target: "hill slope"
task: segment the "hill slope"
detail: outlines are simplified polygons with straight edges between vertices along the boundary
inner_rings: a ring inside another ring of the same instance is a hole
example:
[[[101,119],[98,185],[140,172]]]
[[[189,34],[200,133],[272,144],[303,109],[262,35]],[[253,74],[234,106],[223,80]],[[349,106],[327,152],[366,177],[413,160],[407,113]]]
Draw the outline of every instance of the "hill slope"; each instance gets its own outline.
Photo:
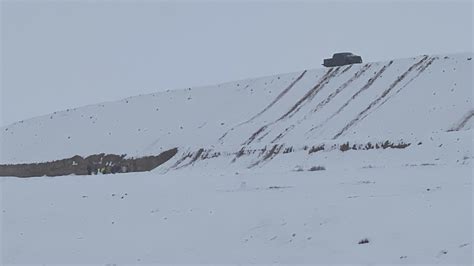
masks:
[[[210,147],[264,146],[271,143],[302,144],[317,140],[389,138],[404,136],[425,136],[433,133],[451,130],[469,130],[472,125],[472,54],[457,54],[445,56],[422,56],[406,59],[307,71],[239,81],[201,88],[191,88],[133,97],[117,102],[104,103],[60,112],[16,123],[1,129],[2,138],[2,154],[0,163],[36,162],[101,153],[127,154],[131,156],[154,154],[171,148]]]
[[[20,178],[1,177],[2,263],[7,264],[150,264],[191,263],[332,264],[337,263],[366,264],[443,264],[472,265],[472,90],[472,54],[456,54],[444,56],[427,56],[335,68],[318,69],[228,83],[215,86],[164,92],[63,111],[17,123],[1,129],[2,152],[0,163],[40,162],[101,153],[127,154],[126,158],[159,154],[163,151],[178,148],[175,156],[151,172],[108,175]]]

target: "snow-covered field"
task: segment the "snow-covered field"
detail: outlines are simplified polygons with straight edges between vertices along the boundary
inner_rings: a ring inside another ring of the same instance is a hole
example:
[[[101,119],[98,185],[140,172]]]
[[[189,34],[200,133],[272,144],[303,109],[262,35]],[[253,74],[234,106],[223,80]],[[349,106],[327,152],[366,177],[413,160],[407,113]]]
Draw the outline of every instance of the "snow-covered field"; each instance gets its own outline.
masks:
[[[473,260],[472,202],[472,91],[472,54],[449,55],[425,56],[334,68],[318,69],[233,82],[201,88],[190,88],[128,98],[118,102],[104,103],[60,112],[20,122],[1,128],[1,151],[0,164],[48,161],[79,155],[84,156],[102,152],[138,156],[155,154],[178,146],[178,155],[151,172],[88,176],[39,177],[23,179],[0,177],[2,197],[2,260],[4,264],[129,264],[182,263],[335,264],[446,264],[471,265]]]
[[[258,172],[210,174],[203,173],[127,174],[112,176],[97,176],[30,179],[26,180],[8,179],[3,181],[3,249],[5,263],[116,263],[120,265],[127,263],[321,263],[461,263],[470,264],[472,252],[472,233],[471,204],[472,188],[471,165],[454,167],[444,166],[399,167],[350,170],[331,170],[312,172]],[[357,244],[361,239],[369,239],[368,244]]]

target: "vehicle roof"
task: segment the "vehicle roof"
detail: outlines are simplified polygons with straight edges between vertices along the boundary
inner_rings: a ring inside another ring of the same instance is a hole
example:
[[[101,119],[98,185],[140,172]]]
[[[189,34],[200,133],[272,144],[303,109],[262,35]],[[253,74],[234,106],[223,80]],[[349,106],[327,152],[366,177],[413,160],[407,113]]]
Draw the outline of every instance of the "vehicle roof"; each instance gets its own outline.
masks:
[[[353,55],[353,53],[349,52],[342,52],[340,53],[336,53],[332,55],[334,56],[338,55],[336,56],[347,55]]]

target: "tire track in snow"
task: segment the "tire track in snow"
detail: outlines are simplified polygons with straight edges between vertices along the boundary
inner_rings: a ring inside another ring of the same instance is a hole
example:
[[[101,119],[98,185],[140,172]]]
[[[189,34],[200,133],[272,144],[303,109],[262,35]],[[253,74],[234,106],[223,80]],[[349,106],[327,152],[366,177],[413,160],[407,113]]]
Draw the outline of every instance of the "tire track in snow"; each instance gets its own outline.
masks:
[[[352,69],[350,68],[354,65],[352,64],[347,67],[340,73],[341,75],[348,71],[350,69]]]
[[[344,83],[332,93],[324,100],[319,103],[312,111],[312,112],[316,112],[323,107],[328,103],[336,96],[346,88],[355,80],[357,79],[368,70],[371,66],[371,64],[366,64],[358,71],[348,80]]]
[[[223,134],[219,139],[220,142],[228,133],[228,132],[233,130],[238,127],[248,123],[260,116],[268,110],[274,105],[285,95],[291,90],[298,81],[300,81],[307,72],[307,70],[305,70],[287,87],[269,104],[262,110],[246,121],[243,122],[233,127]]]
[[[290,117],[300,110],[303,104],[304,103],[310,101],[329,81],[333,77],[338,73],[340,67],[335,68],[330,68],[321,78],[315,86],[311,89],[291,107],[289,111],[288,111],[279,118],[278,119],[263,126],[251,135],[242,145],[248,145],[251,143],[262,133],[270,126],[277,123],[282,120]]]
[[[393,94],[388,96],[377,106],[371,109],[371,111],[366,114],[361,120],[376,110],[384,104],[393,97],[397,95],[402,90],[407,86],[413,81],[418,78],[418,76],[422,73],[437,59],[440,59],[437,57],[433,57],[429,59],[429,60],[418,66],[416,70],[418,71],[415,76],[414,76],[410,79],[394,93]]]
[[[358,96],[360,95],[360,93],[366,90],[380,77],[393,62],[393,60],[387,64],[382,67],[373,77],[368,80],[366,84],[362,87],[348,100],[334,113],[333,114],[318,125],[310,129],[308,133],[325,125],[326,123],[337,115],[341,113],[350,103],[353,100]]]
[[[362,111],[352,120],[337,133],[332,139],[336,139],[348,130],[348,129],[356,124],[366,117],[368,112],[376,105],[381,101],[409,74],[416,68],[423,64],[428,58],[428,56],[424,56],[422,59],[411,66],[388,87],[378,98],[373,101]]]
[[[357,71],[352,77],[341,85],[324,100],[319,103],[312,111],[312,112],[316,112],[323,107],[328,103],[343,90],[349,86],[353,81],[357,79],[371,67],[371,64],[365,64],[362,68]],[[292,125],[288,127],[270,142],[274,143],[282,138],[287,134],[293,129],[297,126],[296,125]],[[303,118],[297,121],[297,124],[300,124],[303,120],[307,119],[307,115],[306,114]],[[341,74],[341,75],[351,68],[354,65],[350,65],[349,67],[344,70]]]
[[[448,132],[454,131],[458,131],[464,128],[464,127],[467,123],[474,115],[474,109],[472,109],[465,115],[464,115],[460,122],[455,126],[448,130]]]
[[[318,92],[322,90],[332,77],[336,76],[340,69],[340,67],[336,67],[338,68],[330,68],[317,84],[302,97],[295,105],[290,108],[290,110],[279,118],[276,122],[280,121],[286,118],[290,118],[302,108],[304,104],[309,102],[316,96]]]
[[[291,90],[298,81],[301,80],[307,71],[306,69],[299,77],[295,80],[283,91],[266,107],[261,111],[250,119],[243,123],[242,124],[248,123],[256,118],[261,115],[269,109],[277,102],[287,93]]]
[[[288,133],[296,127],[297,126],[293,124],[288,127],[282,132],[273,139],[270,143],[274,143],[278,141],[282,138]]]
[[[258,160],[250,165],[248,168],[249,169],[254,167],[266,161],[269,161],[279,154],[282,149],[284,145],[278,145],[276,144],[268,151],[263,155],[262,159]]]
[[[261,133],[269,126],[267,125],[262,126],[259,130],[258,130],[251,135],[242,145],[247,145],[254,141],[258,136]]]

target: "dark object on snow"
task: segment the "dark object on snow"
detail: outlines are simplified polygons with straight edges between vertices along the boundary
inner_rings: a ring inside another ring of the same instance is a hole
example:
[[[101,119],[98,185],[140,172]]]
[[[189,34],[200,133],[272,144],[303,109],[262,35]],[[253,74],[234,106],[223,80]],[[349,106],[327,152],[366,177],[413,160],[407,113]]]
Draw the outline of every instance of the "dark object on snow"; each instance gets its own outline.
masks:
[[[345,52],[341,53],[337,53],[333,54],[332,58],[326,59],[324,59],[323,64],[323,66],[330,67],[348,65],[353,64],[362,63],[362,59],[361,56],[355,55],[349,52]]]
[[[309,171],[322,171],[327,169],[323,166],[314,166],[310,168]]]
[[[156,156],[150,156],[135,158],[125,158],[126,155],[105,154],[105,153],[91,155],[84,158],[77,155],[73,157],[55,161],[37,163],[21,164],[0,165],[0,176],[31,177],[48,176],[81,175],[88,175],[101,173],[106,174],[112,173],[139,172],[150,171],[166,162],[177,154],[178,150],[177,147],[163,152]]]

